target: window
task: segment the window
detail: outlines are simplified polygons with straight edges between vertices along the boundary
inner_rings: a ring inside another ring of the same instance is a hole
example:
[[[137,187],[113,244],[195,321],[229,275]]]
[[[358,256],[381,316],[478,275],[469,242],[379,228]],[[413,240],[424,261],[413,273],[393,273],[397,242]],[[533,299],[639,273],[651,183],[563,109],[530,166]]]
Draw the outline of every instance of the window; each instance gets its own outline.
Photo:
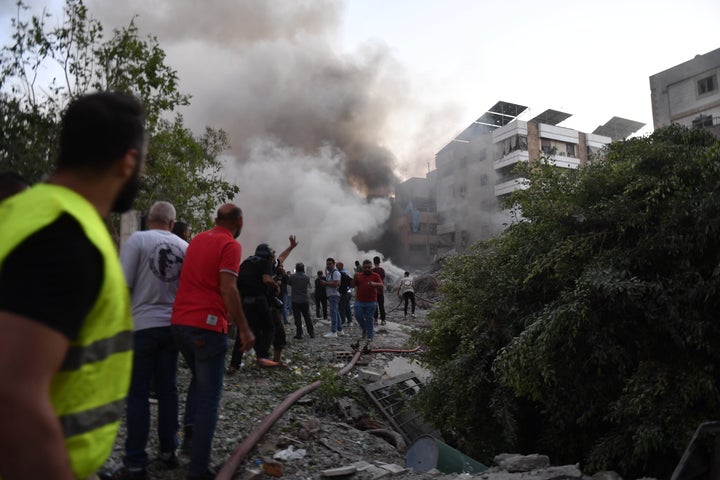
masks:
[[[717,83],[715,75],[713,75],[700,79],[697,83],[698,95],[704,95],[713,92],[717,90]]]
[[[713,126],[713,117],[710,115],[700,115],[692,120],[692,128],[707,128]]]
[[[546,154],[552,154],[552,150],[551,139],[541,138],[541,151]]]
[[[575,144],[569,143],[567,143],[566,146],[566,152],[568,157],[574,157],[576,156],[575,151]]]

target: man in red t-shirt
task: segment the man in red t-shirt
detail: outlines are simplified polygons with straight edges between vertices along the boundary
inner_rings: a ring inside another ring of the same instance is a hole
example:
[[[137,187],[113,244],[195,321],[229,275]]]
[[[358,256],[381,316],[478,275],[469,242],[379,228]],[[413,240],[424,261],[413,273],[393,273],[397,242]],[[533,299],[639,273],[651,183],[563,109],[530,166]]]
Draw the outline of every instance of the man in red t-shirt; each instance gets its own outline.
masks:
[[[234,239],[239,236],[243,224],[242,211],[236,205],[229,203],[219,207],[213,229],[203,232],[194,237],[187,249],[173,310],[172,321],[173,335],[180,351],[191,370],[192,378],[186,401],[182,450],[190,454],[187,480],[213,479],[215,475],[209,469],[212,441],[216,425],[225,369],[225,359],[228,347],[227,342],[228,318],[238,326],[238,334],[242,342],[243,350],[253,348],[255,340],[242,310],[240,297],[236,283],[241,257],[241,245]]]
[[[356,293],[356,299],[354,305],[354,311],[356,319],[360,324],[362,328],[362,336],[353,347],[358,348],[361,340],[367,339],[364,349],[364,351],[369,351],[369,346],[374,336],[374,314],[377,307],[378,289],[383,287],[383,282],[381,277],[372,270],[372,263],[368,260],[364,260],[362,266],[361,272],[355,274],[351,284],[351,288],[357,288]]]

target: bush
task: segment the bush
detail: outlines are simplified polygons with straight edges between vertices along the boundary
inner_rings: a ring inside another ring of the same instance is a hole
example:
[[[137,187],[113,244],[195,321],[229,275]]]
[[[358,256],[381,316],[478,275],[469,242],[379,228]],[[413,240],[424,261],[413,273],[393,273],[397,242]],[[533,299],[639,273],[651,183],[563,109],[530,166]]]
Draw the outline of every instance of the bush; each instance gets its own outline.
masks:
[[[615,469],[626,475],[669,476],[698,424],[716,417],[720,401],[716,380],[720,369],[718,312],[720,308],[720,147],[709,133],[674,125],[644,137],[611,144],[602,158],[577,170],[560,170],[540,161],[531,163],[523,174],[530,179],[529,189],[516,192],[509,203],[520,219],[497,238],[449,261],[442,272],[444,300],[432,314],[433,328],[418,334],[418,340],[429,349],[422,359],[436,375],[421,397],[423,414],[445,430],[470,455],[485,460],[502,451],[538,452],[549,454],[554,462],[582,462],[586,470]]]

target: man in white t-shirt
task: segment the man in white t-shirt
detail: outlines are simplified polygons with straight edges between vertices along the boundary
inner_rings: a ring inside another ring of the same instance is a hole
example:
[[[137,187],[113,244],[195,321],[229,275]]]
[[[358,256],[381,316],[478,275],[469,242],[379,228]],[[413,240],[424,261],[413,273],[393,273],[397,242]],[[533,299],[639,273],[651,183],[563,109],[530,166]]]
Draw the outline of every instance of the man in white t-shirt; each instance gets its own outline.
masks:
[[[178,286],[180,273],[188,243],[172,232],[176,217],[175,208],[169,202],[159,201],[152,205],[147,218],[148,230],[133,233],[128,239],[121,252],[121,262],[130,291],[134,324],[134,335],[133,368],[130,388],[127,400],[127,434],[123,477],[116,474],[117,478],[145,478],[149,460],[146,448],[150,428],[149,393],[152,379],[158,399],[158,422],[159,458],[170,468],[174,468],[179,464],[175,453],[178,445],[178,412],[177,369],[178,351],[171,332],[172,309]]]
[[[404,271],[404,277],[400,280],[397,294],[404,302],[404,316],[407,317],[408,303],[410,301],[412,306],[411,312],[412,318],[415,318],[415,313],[416,303],[414,289],[415,289],[414,280],[408,271]]]

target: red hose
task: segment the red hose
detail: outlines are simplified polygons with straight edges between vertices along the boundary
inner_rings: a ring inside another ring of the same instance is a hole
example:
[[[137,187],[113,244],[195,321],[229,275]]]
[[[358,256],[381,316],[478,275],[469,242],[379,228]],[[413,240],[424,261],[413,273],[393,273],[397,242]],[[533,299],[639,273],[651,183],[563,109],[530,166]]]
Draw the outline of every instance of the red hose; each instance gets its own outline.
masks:
[[[294,403],[304,395],[316,389],[321,385],[322,381],[316,381],[297,390],[291,394],[280,404],[244,439],[225,463],[216,477],[216,480],[231,480],[238,467],[248,453],[259,441],[262,437],[271,427],[289,408]],[[358,351],[354,355],[350,362],[337,373],[337,376],[341,376],[349,372],[357,362],[362,352]]]
[[[370,353],[415,353],[421,350],[421,346],[418,346],[413,349],[374,349],[370,350]]]

